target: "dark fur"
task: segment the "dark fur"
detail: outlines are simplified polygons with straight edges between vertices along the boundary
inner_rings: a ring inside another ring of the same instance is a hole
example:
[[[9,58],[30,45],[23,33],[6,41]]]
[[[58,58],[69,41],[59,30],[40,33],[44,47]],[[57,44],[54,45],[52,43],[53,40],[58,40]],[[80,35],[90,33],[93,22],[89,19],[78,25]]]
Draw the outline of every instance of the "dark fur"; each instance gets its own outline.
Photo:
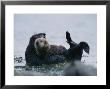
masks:
[[[60,62],[64,62],[65,58],[63,54],[65,54],[63,53],[67,51],[65,47],[61,46],[54,45],[50,45],[50,49],[46,52],[42,51],[41,50],[39,55],[38,53],[37,55],[36,50],[34,46],[34,41],[39,38],[42,37],[46,38],[46,35],[44,33],[40,33],[40,34],[33,35],[30,39],[29,45],[28,45],[25,53],[26,65],[31,66],[36,66],[44,64],[51,64]],[[40,54],[44,54],[45,55],[40,55]]]
[[[73,41],[72,40],[69,32],[67,30],[66,35],[67,42],[70,46],[70,48],[68,50],[68,58],[71,60],[76,60],[74,59],[81,60],[83,52],[83,50],[87,53],[89,54],[89,49],[90,51],[89,45],[85,42],[81,42],[78,44]]]
[[[82,55],[83,51],[83,50],[88,53],[89,53],[89,45],[85,42],[81,42],[78,44],[72,41],[71,36],[70,38],[70,33],[68,32],[66,32],[66,36],[67,42],[70,46],[71,47],[67,50],[65,47],[61,46],[54,45],[50,45],[50,49],[47,51],[46,52],[45,48],[41,50],[40,49],[40,54],[37,54],[36,52],[36,48],[35,50],[34,44],[35,40],[42,37],[46,39],[46,34],[44,33],[36,34],[31,37],[28,45],[26,49],[25,54],[26,64],[29,66],[36,66],[44,64],[52,64],[56,63],[63,62],[67,59],[68,61],[78,59],[76,60],[81,60]]]
[[[36,53],[35,47],[34,46],[34,42],[37,38],[44,37],[45,39],[45,34],[43,33],[39,33],[41,34],[36,34],[32,36],[31,37],[28,45],[25,52],[26,65],[30,66],[39,65],[44,61],[41,60],[37,60],[40,58]]]

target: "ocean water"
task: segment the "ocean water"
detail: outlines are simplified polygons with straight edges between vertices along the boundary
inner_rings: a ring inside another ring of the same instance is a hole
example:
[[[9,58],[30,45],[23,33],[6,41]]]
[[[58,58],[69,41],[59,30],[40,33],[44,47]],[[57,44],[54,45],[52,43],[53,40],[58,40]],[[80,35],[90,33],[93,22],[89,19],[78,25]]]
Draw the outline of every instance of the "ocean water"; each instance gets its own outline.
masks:
[[[77,43],[84,41],[88,43],[90,47],[90,51],[89,55],[84,52],[83,53],[82,62],[84,62],[86,64],[91,65],[97,67],[97,15],[95,14],[15,14],[14,17],[14,56],[17,57],[21,57],[24,59],[20,62],[16,61],[14,63],[15,71],[15,75],[28,75],[32,76],[37,75],[60,75],[58,76],[62,75],[65,63],[64,64],[52,65],[50,69],[48,65],[48,67],[45,67],[48,69],[46,69],[43,67],[37,68],[31,68],[30,70],[26,70],[25,66],[25,51],[27,46],[29,42],[30,37],[34,34],[39,33],[46,33],[46,35],[47,39],[50,44],[59,45],[61,45],[67,48],[68,50],[69,46],[66,42],[66,31],[69,31],[74,42],[75,41]],[[41,69],[42,71],[38,71],[35,69]],[[43,71],[43,68],[45,69]],[[59,66],[61,67],[58,67]],[[52,68],[54,69],[51,69]]]

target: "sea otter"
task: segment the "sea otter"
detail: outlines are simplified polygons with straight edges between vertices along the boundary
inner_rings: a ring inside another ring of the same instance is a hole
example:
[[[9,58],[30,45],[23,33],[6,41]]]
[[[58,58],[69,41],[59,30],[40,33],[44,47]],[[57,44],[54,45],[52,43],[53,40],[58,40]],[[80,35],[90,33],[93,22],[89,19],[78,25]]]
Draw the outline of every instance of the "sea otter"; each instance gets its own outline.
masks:
[[[36,66],[44,64],[52,64],[62,62],[64,62],[65,58],[64,54],[66,54],[64,53],[68,51],[67,50],[66,48],[62,46],[52,45],[49,44],[46,38],[46,34],[44,33],[41,33],[33,35],[30,39],[30,41],[26,49],[25,53],[26,65],[31,66]]]
[[[25,52],[26,65],[31,66],[36,66],[44,64],[53,64],[63,62],[66,60],[68,61],[78,59],[76,60],[81,60],[82,55],[83,51],[83,48],[85,52],[89,53],[89,45],[85,42],[81,42],[78,44],[72,41],[71,36],[70,38],[70,33],[68,32],[66,32],[66,36],[67,42],[70,46],[69,50],[68,48],[67,50],[64,46],[50,45],[46,38],[46,34],[44,33],[42,33],[36,34],[31,37],[28,45]]]
[[[67,30],[66,33],[66,37],[67,41],[66,41],[70,46],[70,48],[68,50],[68,56],[67,54],[68,58],[68,59],[73,60],[81,60],[83,52],[83,50],[87,53],[89,54],[90,47],[89,47],[88,43],[87,43],[83,41],[78,44],[73,41],[72,40],[69,32]]]

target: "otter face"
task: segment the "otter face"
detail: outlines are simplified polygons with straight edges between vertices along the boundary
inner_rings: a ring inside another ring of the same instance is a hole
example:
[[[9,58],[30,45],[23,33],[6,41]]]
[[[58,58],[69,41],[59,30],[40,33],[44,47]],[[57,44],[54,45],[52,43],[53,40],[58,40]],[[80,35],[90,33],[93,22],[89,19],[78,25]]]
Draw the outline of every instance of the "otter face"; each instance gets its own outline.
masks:
[[[35,40],[34,44],[35,50],[36,48],[36,53],[39,54],[45,53],[49,50],[50,46],[48,42],[45,38],[39,38]]]
[[[33,45],[36,39],[41,38],[45,38],[46,40],[46,34],[44,33],[40,33],[38,34],[32,35],[32,37],[30,39],[29,44],[32,45]]]

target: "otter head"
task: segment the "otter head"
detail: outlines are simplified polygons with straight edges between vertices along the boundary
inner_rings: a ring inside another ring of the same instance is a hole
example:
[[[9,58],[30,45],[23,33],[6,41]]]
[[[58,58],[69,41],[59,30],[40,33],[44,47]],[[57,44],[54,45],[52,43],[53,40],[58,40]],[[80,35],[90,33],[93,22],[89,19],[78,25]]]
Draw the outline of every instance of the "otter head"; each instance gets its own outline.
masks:
[[[29,44],[32,45],[34,44],[32,43],[34,43],[36,39],[41,38],[46,38],[46,34],[44,33],[41,33],[37,34],[32,35],[31,39],[30,37],[30,41]]]
[[[47,40],[45,39],[47,38],[39,38],[35,40],[34,45],[37,55],[44,56],[45,56],[50,48],[50,46]]]

